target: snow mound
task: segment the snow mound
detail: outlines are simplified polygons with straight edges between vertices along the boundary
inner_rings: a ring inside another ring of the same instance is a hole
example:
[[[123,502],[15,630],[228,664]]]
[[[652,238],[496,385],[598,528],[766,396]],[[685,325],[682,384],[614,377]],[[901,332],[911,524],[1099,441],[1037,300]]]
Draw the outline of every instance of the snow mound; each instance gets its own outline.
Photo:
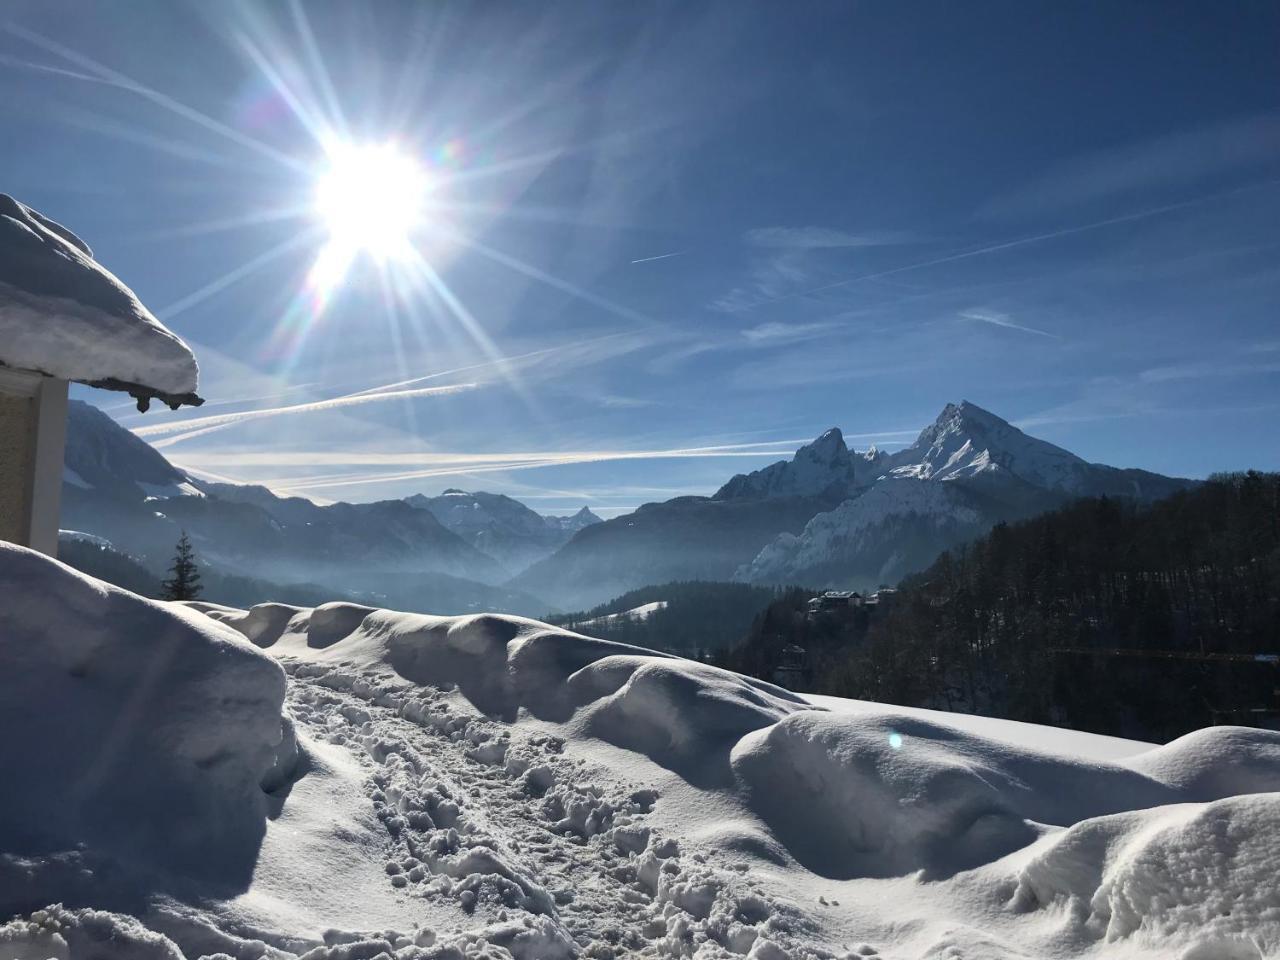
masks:
[[[1069,924],[1110,942],[1131,937],[1184,945],[1187,958],[1262,958],[1280,948],[1277,926],[1280,916],[1280,793],[1227,798],[1208,804],[1184,804],[1087,820],[1051,838],[1020,872],[1014,906],[1027,911],[1059,901],[1067,904]]]
[[[799,861],[819,875],[840,879],[896,876],[922,871],[926,877],[946,876],[993,861],[1034,841],[1047,826],[1067,827],[1086,819],[1131,810],[1280,789],[1280,733],[1229,727],[1204,730],[1122,763],[1094,762],[1016,747],[901,714],[858,717],[799,712],[742,739],[734,749],[731,763],[755,810]]]
[[[808,703],[781,689],[710,666],[687,661],[658,659],[646,656],[624,655],[605,657],[576,672],[567,682],[582,705],[581,729],[608,742],[644,753],[669,768],[679,770],[691,780],[704,782],[716,774],[731,747],[749,732],[771,725],[791,713],[813,709]]]
[[[197,364],[190,348],[155,319],[129,288],[94,260],[91,249],[70,231],[9,196],[0,193],[0,363],[69,380],[139,387],[169,402],[194,402],[198,381]]]
[[[0,910],[15,907],[40,889],[40,872],[26,858],[64,856],[57,869],[89,881],[102,862],[115,865],[101,876],[117,895],[120,871],[137,878],[164,873],[234,886],[248,881],[269,808],[263,785],[277,782],[294,760],[292,735],[281,715],[286,680],[280,667],[230,630],[187,610],[144,599],[87,577],[41,554],[0,542],[0,731],[0,769],[20,773],[0,794]],[[91,851],[93,862],[84,861],[81,850]]]
[[[1,556],[0,664],[0,723],[18,732],[0,745],[0,764],[34,772],[0,802],[0,917],[0,956],[178,960],[223,956],[247,960],[618,960],[622,957],[782,960],[855,960],[862,957],[1098,957],[1258,960],[1280,949],[1280,733],[1222,726],[1158,747],[1090,751],[1086,742],[979,734],[936,714],[900,713],[881,705],[826,711],[785,690],[705,665],[506,616],[435,617],[336,603],[309,609],[269,603],[245,611],[209,603],[161,606],[86,579],[45,558],[11,547]],[[106,898],[123,874],[188,870],[181,884],[154,884],[132,903]],[[281,721],[282,669],[288,720]]]
[[[331,603],[309,610],[278,604],[258,605],[245,612],[212,607],[207,614],[241,631],[255,643],[279,655],[337,667],[335,682],[356,683],[357,676],[380,670],[415,684],[457,689],[487,715],[512,721],[524,710],[540,718],[562,722],[573,718],[578,730],[647,755],[670,767],[688,761],[701,764],[712,744],[725,751],[744,734],[796,711],[813,709],[805,699],[775,686],[712,667],[618,643],[588,637],[522,618],[489,614],[460,617],[444,617],[371,609],[352,604]]]

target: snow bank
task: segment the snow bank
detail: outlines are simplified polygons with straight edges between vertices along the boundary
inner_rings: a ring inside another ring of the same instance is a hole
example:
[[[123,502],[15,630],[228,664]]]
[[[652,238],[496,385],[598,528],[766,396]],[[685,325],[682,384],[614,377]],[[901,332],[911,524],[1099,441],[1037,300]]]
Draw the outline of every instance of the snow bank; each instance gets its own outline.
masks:
[[[107,381],[138,386],[161,395],[168,402],[192,402],[198,383],[198,369],[192,350],[151,315],[129,288],[94,260],[91,249],[67,229],[7,195],[0,194],[0,363],[65,379],[91,383]]]
[[[163,872],[231,887],[248,881],[268,809],[262,783],[277,780],[293,760],[281,709],[286,685],[282,669],[235,633],[195,613],[142,598],[87,577],[38,553],[0,542],[0,766],[10,779],[0,795],[0,913],[30,903],[53,875],[92,887],[99,882],[115,898],[130,882]]]
[[[238,629],[256,644],[280,655],[324,663],[357,661],[367,668],[377,665],[412,683],[459,689],[476,707],[493,716],[513,721],[522,709],[541,718],[565,722],[572,717],[580,730],[672,764],[682,759],[701,761],[712,742],[726,749],[741,736],[797,710],[812,709],[804,699],[778,687],[716,668],[614,642],[587,637],[523,618],[488,614],[462,617],[442,617],[365,608],[354,604],[332,603],[308,610],[268,603],[245,611],[209,608],[208,615]]]
[[[858,718],[805,711],[743,738],[734,749],[731,762],[755,809],[799,861],[818,874],[838,879],[897,876],[924,870],[925,876],[946,876],[996,860],[1034,841],[1046,825],[1063,827],[1117,812],[1280,789],[1280,732],[1225,727],[1202,730],[1149,753],[1118,763],[1095,762],[1021,748],[908,716],[886,714]]]
[[[850,711],[822,710],[793,693],[708,666],[505,616],[436,617],[333,603],[310,609],[270,603],[244,611],[214,604],[158,605],[104,586],[28,552],[8,547],[0,564],[0,595],[22,599],[0,615],[0,652],[8,669],[0,679],[0,723],[20,732],[0,745],[5,769],[33,770],[18,798],[0,797],[0,907],[24,913],[0,929],[0,956],[172,960],[221,955],[249,960],[542,960],[648,958],[846,960],[869,956],[1102,957],[1256,960],[1280,949],[1280,733],[1223,726],[1123,757],[1113,743],[1093,755],[1048,731],[1046,750],[1029,745],[1027,730],[987,737],[929,715],[861,705]],[[86,869],[100,876],[103,857],[116,867],[202,870],[198,883],[137,908],[97,901],[82,892]],[[280,722],[281,676],[271,657],[287,672],[289,723]],[[291,767],[294,723],[307,761]]]
[[[1014,906],[1025,911],[1059,902],[1066,904],[1069,925],[1112,942],[1131,937],[1157,942],[1176,942],[1188,948],[1184,956],[1199,958],[1262,958],[1280,949],[1280,795],[1271,793],[1230,798],[1207,804],[1185,804],[1088,820],[1049,839],[1019,874]]]

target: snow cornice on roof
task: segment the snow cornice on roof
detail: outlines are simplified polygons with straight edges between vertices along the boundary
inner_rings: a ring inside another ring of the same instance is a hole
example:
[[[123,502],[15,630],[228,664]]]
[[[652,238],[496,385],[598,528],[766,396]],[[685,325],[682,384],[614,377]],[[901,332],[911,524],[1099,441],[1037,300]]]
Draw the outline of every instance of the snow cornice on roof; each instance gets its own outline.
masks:
[[[203,403],[197,392],[199,367],[190,348],[153,316],[128,287],[96,261],[88,245],[68,229],[9,196],[0,193],[0,365],[101,388],[130,393],[144,412],[155,398],[172,408]]]

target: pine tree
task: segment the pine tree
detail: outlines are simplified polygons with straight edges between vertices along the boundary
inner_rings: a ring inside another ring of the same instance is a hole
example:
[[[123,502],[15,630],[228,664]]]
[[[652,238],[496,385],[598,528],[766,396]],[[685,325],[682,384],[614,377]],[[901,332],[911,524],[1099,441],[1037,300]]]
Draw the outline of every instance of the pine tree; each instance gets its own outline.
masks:
[[[175,556],[170,569],[170,577],[162,582],[161,591],[161,598],[167,600],[196,600],[201,592],[200,576],[188,534],[184,530],[177,543]]]

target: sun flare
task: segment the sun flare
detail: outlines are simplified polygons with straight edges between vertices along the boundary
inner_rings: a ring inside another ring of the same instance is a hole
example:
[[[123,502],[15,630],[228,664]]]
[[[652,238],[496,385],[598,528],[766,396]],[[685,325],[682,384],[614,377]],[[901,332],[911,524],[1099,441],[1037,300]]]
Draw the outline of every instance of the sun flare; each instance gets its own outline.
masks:
[[[430,184],[425,170],[409,155],[390,142],[365,144],[337,143],[327,147],[325,165],[315,180],[313,211],[329,236],[314,265],[310,277],[312,287],[324,296],[343,280],[357,256],[363,254],[380,263],[409,260],[413,252],[413,237],[423,222],[425,204]]]

